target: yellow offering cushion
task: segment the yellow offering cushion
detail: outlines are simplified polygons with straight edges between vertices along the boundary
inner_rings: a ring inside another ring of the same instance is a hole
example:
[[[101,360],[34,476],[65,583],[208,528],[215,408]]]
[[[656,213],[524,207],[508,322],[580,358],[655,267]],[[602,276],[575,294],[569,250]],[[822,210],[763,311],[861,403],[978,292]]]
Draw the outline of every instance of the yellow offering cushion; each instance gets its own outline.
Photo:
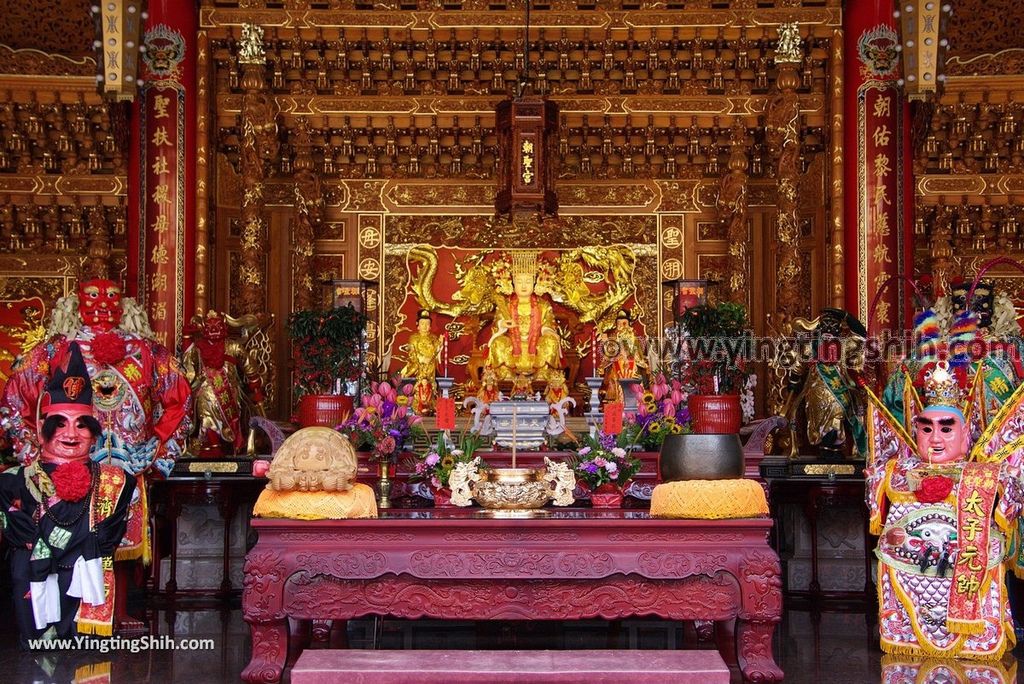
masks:
[[[306,520],[364,518],[376,518],[378,513],[373,489],[365,484],[355,483],[348,492],[302,492],[298,491],[284,492],[274,491],[268,486],[260,495],[253,509],[253,516],[267,518],[280,518]]]
[[[651,516],[661,518],[714,519],[764,517],[770,513],[763,487],[754,480],[744,479],[723,480],[694,480],[663,483],[656,486],[653,491],[650,512]]]

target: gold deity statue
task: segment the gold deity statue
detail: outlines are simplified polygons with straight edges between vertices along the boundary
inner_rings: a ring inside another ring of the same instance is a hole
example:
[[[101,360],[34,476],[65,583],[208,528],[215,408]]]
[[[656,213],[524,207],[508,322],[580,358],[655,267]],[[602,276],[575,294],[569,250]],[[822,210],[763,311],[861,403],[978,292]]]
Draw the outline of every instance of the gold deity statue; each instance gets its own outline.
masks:
[[[417,315],[417,329],[408,340],[408,356],[406,364],[400,371],[400,376],[408,378],[416,378],[416,390],[413,401],[413,410],[421,414],[432,408],[435,392],[435,381],[438,356],[442,347],[442,337],[431,332],[431,312],[422,308]]]
[[[622,402],[624,398],[619,380],[632,379],[639,379],[648,367],[640,342],[633,327],[631,311],[622,308],[617,314],[613,334],[603,333],[599,338],[603,343],[603,351],[608,357],[604,360],[605,370],[605,389],[608,402]]]
[[[555,374],[562,374],[560,344],[551,303],[535,292],[537,269],[537,254],[529,252],[517,252],[513,254],[512,267],[513,293],[507,297],[498,296],[494,326],[494,331],[490,339],[487,364],[502,381],[522,375],[528,376],[533,380],[546,381]]]

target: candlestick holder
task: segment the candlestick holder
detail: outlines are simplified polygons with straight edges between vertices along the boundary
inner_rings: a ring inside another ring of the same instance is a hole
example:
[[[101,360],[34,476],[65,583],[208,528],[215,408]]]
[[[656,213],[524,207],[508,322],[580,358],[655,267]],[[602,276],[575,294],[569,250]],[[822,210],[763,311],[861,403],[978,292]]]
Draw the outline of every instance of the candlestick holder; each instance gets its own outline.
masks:
[[[378,499],[377,504],[379,509],[387,509],[391,508],[390,496],[392,485],[389,472],[390,468],[390,459],[386,457],[379,459],[379,466]]]
[[[594,376],[585,378],[587,385],[590,390],[589,411],[585,414],[593,421],[598,421],[602,414],[600,406],[599,392],[600,388],[603,383],[603,378],[599,376]]]
[[[618,381],[622,390],[624,410],[624,414],[635,414],[638,408],[637,399],[634,388],[642,382],[637,378],[625,378]]]
[[[445,398],[449,397],[449,393],[454,383],[454,378],[445,376],[435,377],[440,392],[440,396]]]

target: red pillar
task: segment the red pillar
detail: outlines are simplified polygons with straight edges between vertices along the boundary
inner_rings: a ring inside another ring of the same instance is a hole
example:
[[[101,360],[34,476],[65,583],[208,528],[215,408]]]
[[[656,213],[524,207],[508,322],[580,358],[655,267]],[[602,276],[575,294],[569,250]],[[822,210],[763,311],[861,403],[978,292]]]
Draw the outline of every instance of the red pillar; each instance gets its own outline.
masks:
[[[150,0],[140,75],[143,82],[138,99],[133,103],[129,169],[129,232],[128,291],[143,304],[159,341],[173,350],[180,347],[184,323],[193,312],[195,281],[195,206],[196,44],[197,16],[195,3],[178,0]]]
[[[847,309],[856,314],[873,332],[884,329],[902,330],[912,317],[906,282],[898,279],[889,285],[879,300],[873,320],[868,320],[871,304],[879,290],[893,275],[911,275],[913,208],[912,168],[909,107],[897,82],[900,77],[899,53],[895,49],[899,44],[893,13],[895,6],[892,0],[860,0],[846,4],[844,19],[845,43],[848,47],[845,61],[844,120],[844,147],[846,151],[844,178],[847,191],[845,206],[846,246],[845,288]]]

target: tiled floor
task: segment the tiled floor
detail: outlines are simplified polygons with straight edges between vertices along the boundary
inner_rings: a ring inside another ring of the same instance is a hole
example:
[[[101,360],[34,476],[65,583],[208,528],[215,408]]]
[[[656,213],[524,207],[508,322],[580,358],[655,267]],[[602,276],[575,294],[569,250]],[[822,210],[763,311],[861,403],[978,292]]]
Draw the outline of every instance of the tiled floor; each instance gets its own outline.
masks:
[[[156,633],[184,637],[212,639],[214,648],[209,651],[181,651],[161,650],[140,652],[36,654],[23,653],[10,645],[16,642],[9,614],[0,611],[0,682],[20,683],[71,682],[85,674],[87,667],[108,662],[112,665],[112,682],[180,682],[190,684],[237,682],[250,652],[247,628],[237,608],[224,610],[187,610],[154,612]],[[406,622],[389,620],[384,622],[380,637],[383,648],[595,648],[616,647],[675,648],[687,638],[688,631],[675,624],[658,621],[630,620],[616,626],[600,621],[569,623],[479,623],[478,628],[469,623]],[[875,628],[862,613],[828,612],[817,614],[790,609],[775,636],[776,659],[786,674],[786,682],[799,684],[879,682],[881,654],[872,636]],[[349,638],[352,647],[370,647],[374,625],[370,619],[351,623]]]

